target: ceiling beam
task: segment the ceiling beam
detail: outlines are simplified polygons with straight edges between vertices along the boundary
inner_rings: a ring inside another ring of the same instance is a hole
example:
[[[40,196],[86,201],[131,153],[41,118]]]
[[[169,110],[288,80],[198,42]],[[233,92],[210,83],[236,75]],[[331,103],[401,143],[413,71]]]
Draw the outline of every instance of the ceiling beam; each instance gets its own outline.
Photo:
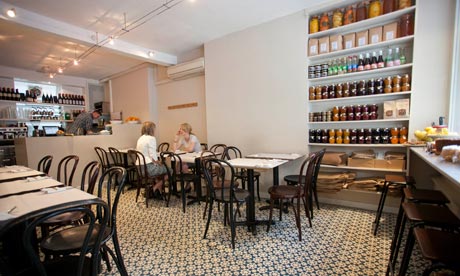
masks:
[[[95,42],[96,32],[82,28],[35,13],[29,11],[0,1],[0,10],[2,11],[0,18],[6,20],[20,24],[68,38],[73,40],[77,40],[94,45],[98,44]],[[112,45],[108,43],[100,46],[110,49],[120,54],[148,62],[166,66],[177,64],[177,57],[173,55],[144,47],[121,40],[118,37],[115,44]],[[16,17],[12,18],[6,16],[6,11],[12,8],[16,9]],[[98,33],[98,42],[108,38],[106,35]],[[148,52],[153,52],[153,56],[149,56]]]

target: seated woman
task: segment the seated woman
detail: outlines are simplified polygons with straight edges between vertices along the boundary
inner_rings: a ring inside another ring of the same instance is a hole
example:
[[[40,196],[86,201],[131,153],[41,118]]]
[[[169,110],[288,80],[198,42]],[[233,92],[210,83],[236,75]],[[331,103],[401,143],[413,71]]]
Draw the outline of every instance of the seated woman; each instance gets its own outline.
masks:
[[[141,135],[137,141],[136,150],[140,152],[144,155],[147,167],[148,174],[152,177],[158,176],[167,173],[167,168],[158,161],[158,156],[156,151],[157,147],[156,139],[154,136],[154,131],[156,127],[155,122],[147,121],[143,123],[141,130]],[[163,183],[161,179],[158,179],[155,184],[153,188],[153,192],[162,188]]]
[[[192,132],[192,128],[190,124],[186,123],[182,123],[174,138],[173,151],[179,150],[183,150],[187,152],[201,152],[201,145],[198,139]],[[183,163],[182,168],[183,173],[189,171],[189,167],[192,167],[196,164],[190,163]],[[187,183],[186,188],[187,191],[190,191],[190,183]]]

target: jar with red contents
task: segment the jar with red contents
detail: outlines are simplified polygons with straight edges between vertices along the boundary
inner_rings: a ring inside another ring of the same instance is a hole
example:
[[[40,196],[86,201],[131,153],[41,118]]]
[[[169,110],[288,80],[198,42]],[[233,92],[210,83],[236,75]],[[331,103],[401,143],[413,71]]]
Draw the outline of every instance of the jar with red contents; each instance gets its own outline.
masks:
[[[405,14],[401,16],[399,24],[400,25],[400,29],[399,36],[402,37],[412,35],[414,34],[414,28],[413,15],[411,14]]]

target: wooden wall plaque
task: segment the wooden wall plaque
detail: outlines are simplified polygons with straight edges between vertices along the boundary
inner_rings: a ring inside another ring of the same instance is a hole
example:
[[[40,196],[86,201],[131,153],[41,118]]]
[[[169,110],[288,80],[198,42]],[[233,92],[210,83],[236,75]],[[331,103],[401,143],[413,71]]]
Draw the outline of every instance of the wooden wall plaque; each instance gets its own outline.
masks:
[[[182,104],[178,105],[168,106],[168,110],[179,109],[193,107],[197,107],[198,105],[198,103],[197,102],[193,102],[191,103]]]

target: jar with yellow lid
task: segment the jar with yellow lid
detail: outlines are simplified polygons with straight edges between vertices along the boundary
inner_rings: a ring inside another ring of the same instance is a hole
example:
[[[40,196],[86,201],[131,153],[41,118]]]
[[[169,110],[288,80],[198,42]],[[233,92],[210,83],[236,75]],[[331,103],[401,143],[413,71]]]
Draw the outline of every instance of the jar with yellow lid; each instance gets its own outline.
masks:
[[[374,0],[369,4],[368,11],[368,18],[371,18],[379,16],[382,14],[382,9],[380,0]]]
[[[309,33],[311,34],[315,33],[319,31],[319,21],[318,16],[314,16],[310,19],[309,28]]]

